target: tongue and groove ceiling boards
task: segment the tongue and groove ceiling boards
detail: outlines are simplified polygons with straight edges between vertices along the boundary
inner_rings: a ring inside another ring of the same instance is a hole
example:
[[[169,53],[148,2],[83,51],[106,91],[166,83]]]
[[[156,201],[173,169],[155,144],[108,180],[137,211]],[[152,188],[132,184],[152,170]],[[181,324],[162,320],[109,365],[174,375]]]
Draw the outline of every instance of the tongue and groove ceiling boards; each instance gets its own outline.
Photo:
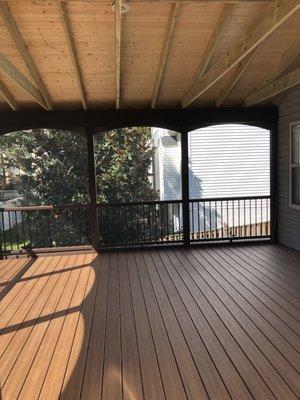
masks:
[[[176,1],[162,0],[69,0],[65,1],[51,0],[0,0],[0,110],[45,109],[109,109],[193,107],[273,104],[279,95],[300,83],[300,0],[180,0]]]

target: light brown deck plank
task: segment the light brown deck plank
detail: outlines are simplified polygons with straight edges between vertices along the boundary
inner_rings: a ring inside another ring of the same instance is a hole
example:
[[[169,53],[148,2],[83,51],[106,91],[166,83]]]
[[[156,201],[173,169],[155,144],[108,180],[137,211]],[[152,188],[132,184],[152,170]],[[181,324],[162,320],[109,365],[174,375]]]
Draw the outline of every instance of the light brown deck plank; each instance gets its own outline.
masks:
[[[131,400],[132,398],[139,400],[144,398],[141,372],[140,365],[140,359],[138,345],[135,322],[130,287],[129,277],[126,262],[126,258],[122,255],[118,254],[119,279],[120,291],[120,308],[121,328],[122,354],[122,370],[123,396],[124,400]]]
[[[285,253],[281,253],[281,252],[277,253],[274,248],[275,246],[270,247],[271,253],[269,250],[269,246],[258,246],[257,249],[249,245],[249,249],[252,251],[263,260],[267,262],[278,274],[278,271],[281,275],[288,276],[292,281],[296,280],[298,285],[300,282],[299,274],[300,264],[300,259],[292,261],[291,263],[289,254]],[[281,254],[284,256],[281,259]]]
[[[102,397],[105,399],[118,399],[122,400],[123,397],[122,392],[122,377],[121,346],[120,305],[119,282],[118,263],[117,254],[111,253],[109,259],[110,263],[109,270],[109,287],[107,311],[105,348],[104,365],[102,388]]]
[[[187,399],[180,372],[180,367],[181,361],[178,353],[177,359],[174,354],[173,349],[158,306],[151,286],[146,274],[145,273],[144,260],[140,252],[135,252],[136,268],[134,272],[136,278],[139,282],[142,291],[145,304],[155,346],[159,363],[166,396],[167,399],[182,400]]]
[[[100,265],[100,258],[94,254],[87,260],[85,260],[85,265],[90,267],[91,271],[84,302],[83,303],[76,331],[72,345],[71,353],[69,359],[61,388],[60,399],[66,399],[75,400],[80,398],[83,378],[90,336],[92,323],[95,307],[95,303],[100,273],[99,269]],[[44,389],[47,394],[47,386],[44,382]]]
[[[230,356],[235,366],[238,370],[242,378],[247,384],[249,390],[254,398],[274,399],[274,395],[258,371],[256,365],[254,366],[249,359],[249,355],[248,352],[244,352],[242,347],[240,345],[238,339],[243,340],[243,335],[237,330],[234,335],[234,329],[235,327],[230,324],[230,320],[224,324],[223,318],[214,307],[211,303],[211,299],[206,297],[206,296],[193,280],[189,273],[185,269],[185,260],[184,263],[177,257],[177,253],[169,252],[167,254],[171,261],[170,272],[173,277],[177,275],[178,282],[176,282],[176,285],[180,285],[180,280],[182,280],[192,295],[195,302],[199,308],[203,310],[206,318],[208,322],[212,327],[226,351]],[[261,359],[259,358],[256,363],[261,363]],[[206,285],[204,285],[204,291],[206,289]]]
[[[81,399],[89,400],[90,399],[101,399],[105,347],[107,310],[107,304],[109,288],[109,254],[105,254],[101,256],[101,263],[99,263],[99,279],[97,289],[97,295],[95,303],[92,325],[89,341],[87,358],[86,360],[81,392]],[[63,396],[72,400],[69,396],[69,383],[63,392]],[[72,377],[69,382],[72,383]]]
[[[8,294],[13,294],[16,292],[13,299],[6,308],[2,311],[0,318],[0,324],[1,330],[5,328],[7,324],[14,325],[18,323],[18,322],[22,322],[22,318],[26,318],[27,313],[35,302],[38,295],[44,284],[47,280],[46,276],[45,279],[32,279],[26,282],[21,291],[17,287],[12,289]],[[44,259],[44,260],[40,262],[40,267],[37,271],[45,272],[52,271],[55,267],[55,263],[54,259]]]
[[[297,274],[298,278],[298,282],[300,279],[299,275],[300,261],[300,257],[299,252],[286,246],[278,245],[273,245],[271,246],[259,246],[257,250],[264,254],[268,255],[279,262],[283,262],[285,270],[290,271]]]
[[[79,276],[80,272],[79,270],[72,270],[62,275],[62,278],[56,286],[54,294],[43,311],[43,315],[40,316],[28,340],[20,353],[19,357],[14,366],[6,381],[2,387],[3,397],[14,399],[19,398],[19,393],[29,373],[34,376],[34,380],[39,386],[40,382],[39,378],[43,371],[43,364],[44,366],[48,358],[44,358],[42,364],[37,368],[32,368],[37,353],[41,345],[46,346],[50,343],[56,340],[56,336],[49,338],[50,340],[43,343],[43,339],[46,333],[52,318],[58,310],[64,310],[59,318],[62,319],[66,311]],[[33,381],[32,386],[32,391],[36,390],[36,388]],[[76,258],[71,261],[75,264]]]
[[[201,393],[205,398],[205,387],[209,398],[220,399],[225,399],[230,398],[226,386],[213,361],[213,360],[193,322],[175,290],[170,281],[164,282],[159,278],[163,268],[162,262],[154,252],[148,253],[144,252],[148,272],[163,314],[168,331],[174,342],[175,352],[179,354],[184,369],[182,372],[183,376],[186,375],[185,380],[188,391],[189,398],[194,398]],[[243,384],[243,389],[236,398],[251,398]],[[238,381],[236,381],[236,388],[238,388]],[[238,390],[234,389],[233,393]],[[231,382],[231,377],[228,382]]]
[[[246,333],[243,337],[245,344],[256,358],[263,356],[263,366],[270,371],[270,366],[268,367],[269,362],[274,369],[274,373],[281,385],[287,384],[297,395],[300,394],[300,384],[298,372],[288,359],[294,355],[293,348],[288,352],[285,358],[272,342],[269,341],[253,321],[248,317],[249,312],[240,298],[238,305],[233,298],[233,288],[229,287],[224,288],[224,282],[219,283],[206,267],[208,263],[201,257],[201,252],[196,252],[196,257],[194,257],[195,252],[183,252],[189,260],[194,269],[193,272],[193,279],[203,287],[203,281],[207,283],[208,291],[212,290],[216,295],[214,303],[219,310],[225,313],[229,312],[232,315],[225,317],[228,322],[233,316],[232,321],[238,332],[242,327],[242,332]],[[297,360],[298,368],[300,372],[299,364],[299,360]],[[194,275],[194,270],[197,275]]]
[[[33,289],[37,289],[35,294],[34,301],[30,304],[23,303],[18,310],[12,317],[5,327],[2,327],[1,334],[0,353],[2,360],[0,370],[5,372],[6,375],[10,369],[7,363],[9,361],[9,365],[13,365],[18,356],[18,349],[22,349],[23,346],[34,327],[34,326],[54,288],[51,281],[57,282],[59,275],[53,276],[49,275],[49,276],[39,280]],[[2,356],[5,351],[12,341],[14,350],[9,357]],[[58,264],[59,259],[57,256],[56,262],[51,263],[47,266],[53,265],[54,271]],[[22,334],[17,333],[21,329]],[[0,374],[3,378],[3,373]],[[42,295],[39,294],[43,291]]]
[[[23,259],[8,260],[13,262],[10,262],[3,266],[2,261],[0,261],[0,300],[7,294],[19,279],[27,270],[34,262],[35,260],[23,258]]]
[[[84,337],[85,323],[82,316],[84,305],[92,306],[87,299],[89,293],[93,286],[94,278],[92,271],[90,267],[82,267],[82,268],[78,284],[75,291],[67,313],[60,331],[59,337],[49,366],[39,395],[35,397],[39,399],[55,398],[59,398],[65,375],[66,372],[58,373],[61,365],[65,365],[66,371],[68,365],[72,348],[73,350],[73,357],[78,358],[81,348],[81,342],[77,348],[73,348],[73,342],[77,331],[82,338]],[[93,255],[87,254],[83,261],[83,265],[90,264]],[[25,389],[23,386],[23,393],[25,394]],[[30,384],[30,380],[28,380],[28,385]]]
[[[135,258],[133,252],[125,255],[127,259],[127,264],[130,282],[134,313],[135,322],[136,326],[140,358],[142,379],[144,391],[145,400],[156,399],[158,400],[165,399],[165,395],[158,361],[153,339],[145,306],[142,295],[141,289],[134,273]]]
[[[290,295],[286,292],[284,292],[280,286],[258,270],[257,265],[250,257],[245,255],[241,252],[236,252],[236,249],[226,249],[226,251],[232,253],[237,261],[239,262],[241,268],[253,277],[253,279],[260,288],[262,289],[270,296],[283,308],[291,315],[296,319],[299,318],[299,311],[294,304],[296,300]]]
[[[281,297],[273,290],[261,280],[256,277],[252,272],[250,266],[245,268],[246,262],[244,262],[239,258],[231,251],[226,248],[222,248],[222,253],[224,257],[229,256],[228,260],[231,265],[237,272],[242,274],[246,279],[250,283],[253,290],[256,295],[264,299],[265,302],[295,333],[299,335],[300,333],[300,327],[297,321],[299,314],[296,309],[292,308],[290,303],[286,301]]]
[[[18,274],[15,262],[5,260],[3,277],[16,274],[17,278],[0,302],[0,385],[3,400],[82,400],[154,400],[184,399],[195,400],[294,400],[300,397],[300,358],[299,311],[294,300],[300,297],[297,283],[300,273],[296,260],[300,260],[299,254],[282,246],[239,246],[215,246],[200,248],[126,252],[103,254],[74,254],[39,258]]]
[[[300,285],[297,289],[296,285],[291,285],[288,281],[283,279],[271,270],[266,268],[267,264],[263,264],[260,258],[255,256],[253,253],[244,249],[239,249],[238,253],[234,250],[237,255],[243,260],[247,260],[247,262],[251,267],[252,272],[272,289],[287,301],[295,308],[300,309],[300,304],[299,293]]]
[[[262,316],[281,336],[291,347],[297,351],[300,351],[299,337],[279,318],[267,307],[260,297],[256,297],[247,286],[243,280],[239,280],[237,275],[232,270],[231,265],[223,258],[221,256],[216,249],[216,251],[212,252],[209,250],[205,250],[218,264],[217,270],[223,278],[227,280],[238,292],[246,301],[246,308],[247,312],[252,306],[257,312],[257,314]],[[272,331],[268,332],[273,339]]]

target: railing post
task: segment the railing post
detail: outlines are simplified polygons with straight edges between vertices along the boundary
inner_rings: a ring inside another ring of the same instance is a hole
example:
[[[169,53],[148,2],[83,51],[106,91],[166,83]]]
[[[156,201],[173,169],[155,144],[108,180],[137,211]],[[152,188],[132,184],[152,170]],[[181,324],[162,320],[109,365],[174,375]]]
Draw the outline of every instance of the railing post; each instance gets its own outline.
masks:
[[[181,173],[182,187],[182,191],[183,223],[183,241],[185,246],[190,246],[190,227],[189,204],[189,166],[188,143],[188,132],[184,131],[181,135]]]
[[[3,258],[2,243],[2,229],[0,226],[0,260],[3,260],[4,256]],[[4,228],[4,216],[3,209],[0,210],[1,219],[2,217],[1,224]]]
[[[91,127],[86,127],[87,144],[88,158],[88,164],[89,186],[90,201],[91,233],[91,243],[95,251],[99,251],[99,231],[98,224],[97,201],[97,195],[96,174],[94,152],[94,129]]]
[[[270,193],[271,197],[270,202],[270,218],[271,220],[270,225],[271,233],[270,231],[272,242],[278,242],[278,117],[273,121],[273,125],[270,131],[270,162],[271,166],[270,170]]]

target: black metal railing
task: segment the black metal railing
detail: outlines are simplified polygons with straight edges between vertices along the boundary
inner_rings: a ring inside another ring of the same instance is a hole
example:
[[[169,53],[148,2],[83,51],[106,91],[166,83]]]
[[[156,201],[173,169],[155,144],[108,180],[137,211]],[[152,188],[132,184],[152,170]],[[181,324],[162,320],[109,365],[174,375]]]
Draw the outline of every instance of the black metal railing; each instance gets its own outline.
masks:
[[[8,207],[0,209],[0,247],[2,255],[13,254],[25,250],[45,248],[76,246],[80,246],[90,243],[90,207],[86,205],[70,205],[66,206],[56,206]]]
[[[145,202],[115,203],[102,203],[97,205],[100,240],[100,246],[105,247],[128,246],[173,243],[180,243],[183,241],[182,226],[182,201],[147,201]]]
[[[153,201],[122,203],[100,203],[96,205],[96,212],[92,213],[92,205],[80,205],[21,207],[9,207],[0,209],[0,252],[2,256],[32,249],[71,247],[91,244],[92,230],[97,225],[91,223],[92,215],[96,215],[98,226],[98,244],[99,248],[176,244],[222,240],[226,241],[265,238],[271,238],[271,204],[270,196],[194,199],[185,204],[182,200],[170,201]],[[183,215],[186,209],[189,213],[189,228],[185,229]]]
[[[194,242],[223,240],[232,240],[270,237],[271,233],[271,225],[270,196],[257,196],[255,197],[217,198],[190,200],[189,213],[190,211],[190,241]]]

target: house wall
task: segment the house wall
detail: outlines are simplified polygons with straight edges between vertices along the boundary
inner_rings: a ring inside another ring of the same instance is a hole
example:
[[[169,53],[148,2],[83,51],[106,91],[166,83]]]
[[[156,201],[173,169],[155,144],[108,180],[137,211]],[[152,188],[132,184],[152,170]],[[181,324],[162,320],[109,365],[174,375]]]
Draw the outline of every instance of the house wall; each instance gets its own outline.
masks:
[[[189,137],[189,163],[190,198],[194,199],[201,198],[213,198],[247,196],[261,196],[270,194],[270,134],[267,130],[257,127],[246,125],[228,124],[226,125],[217,125],[211,126],[190,132]]]
[[[278,237],[280,242],[290,246],[300,251],[300,210],[292,209],[289,205],[289,149],[290,123],[297,121],[300,121],[300,87],[296,90],[291,92],[283,101],[279,107],[279,119],[278,142],[278,215]]]

